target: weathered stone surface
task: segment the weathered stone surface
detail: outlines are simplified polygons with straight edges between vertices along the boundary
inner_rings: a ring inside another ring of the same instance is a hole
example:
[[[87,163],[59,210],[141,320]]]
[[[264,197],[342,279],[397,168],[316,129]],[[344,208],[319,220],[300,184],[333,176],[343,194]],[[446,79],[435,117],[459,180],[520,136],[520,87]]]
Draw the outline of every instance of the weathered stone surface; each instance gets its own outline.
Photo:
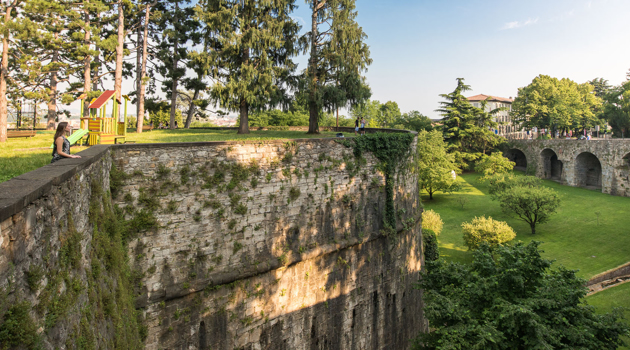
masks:
[[[148,330],[146,349],[406,349],[410,338],[426,327],[423,316],[421,292],[412,288],[423,266],[420,227],[421,209],[416,174],[400,172],[395,178],[394,199],[398,220],[394,232],[383,231],[384,177],[377,169],[377,160],[368,153],[362,161],[355,159],[352,150],[330,139],[308,139],[287,141],[211,142],[176,144],[116,145],[90,148],[83,159],[56,163],[0,185],[0,212],[7,217],[0,221],[0,288],[6,288],[11,300],[29,300],[36,309],[39,294],[28,289],[26,272],[33,266],[42,266],[45,272],[42,289],[55,274],[70,214],[77,231],[81,232],[81,262],[69,276],[85,283],[87,274],[93,273],[90,261],[93,233],[88,217],[92,181],[107,190],[112,163],[128,175],[113,200],[129,218],[139,210],[151,211],[159,223],[158,228],[139,233],[129,244],[128,259],[139,277],[136,304],[144,313]],[[80,292],[75,306],[55,330],[41,330],[46,348],[62,348],[79,328],[82,305],[86,305],[88,294]],[[105,323],[93,325],[99,347],[110,349],[113,329]],[[38,324],[44,324],[43,315],[31,314]],[[222,172],[223,180],[211,181]],[[248,175],[235,180],[247,168]],[[61,294],[69,287],[62,283]]]
[[[537,176],[556,180],[571,186],[594,188],[613,195],[630,196],[630,141],[625,140],[512,140],[509,149],[506,153],[507,157],[517,162],[517,167],[523,168],[528,167],[533,168]]]

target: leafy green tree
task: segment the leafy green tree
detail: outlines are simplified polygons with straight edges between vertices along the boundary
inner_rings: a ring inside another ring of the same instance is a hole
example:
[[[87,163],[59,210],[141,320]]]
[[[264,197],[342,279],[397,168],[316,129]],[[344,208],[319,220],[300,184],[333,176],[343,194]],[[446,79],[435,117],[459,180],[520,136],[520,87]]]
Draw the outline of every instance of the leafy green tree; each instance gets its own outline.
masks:
[[[488,176],[484,180],[488,181],[489,185],[489,193],[495,200],[497,194],[507,189],[514,187],[538,187],[542,186],[542,180],[534,176],[516,176],[510,173],[500,173]]]
[[[482,174],[486,177],[491,176],[497,174],[502,174],[506,173],[510,171],[515,167],[515,163],[503,156],[501,152],[493,152],[490,156],[484,155],[477,162],[475,166],[475,171]]]
[[[211,96],[225,109],[239,111],[240,117],[238,134],[249,133],[248,118],[250,111],[262,110],[284,103],[288,100],[287,93],[294,84],[293,74],[296,68],[292,58],[298,51],[298,32],[300,27],[290,15],[294,8],[294,0],[263,1],[247,0],[204,0],[197,15],[206,26],[214,26],[219,34],[215,57],[217,68],[211,72],[211,77],[217,80],[211,89]]]
[[[469,250],[473,250],[478,249],[481,244],[485,243],[491,246],[496,246],[511,241],[516,237],[516,233],[514,231],[506,222],[494,220],[490,217],[480,216],[482,217],[475,217],[470,223],[466,222],[462,223],[462,227],[463,239]]]
[[[319,120],[322,110],[331,111],[339,106],[356,105],[370,97],[371,93],[362,74],[372,62],[369,56],[369,48],[364,42],[367,36],[355,20],[357,13],[355,9],[355,0],[306,0],[312,11],[310,31],[300,38],[305,53],[309,51],[309,61],[301,83],[301,92],[307,97],[309,113],[309,133],[319,133]]]
[[[438,191],[448,192],[455,190],[457,183],[456,179],[452,174],[453,171],[458,172],[459,170],[455,164],[453,155],[448,153],[445,143],[440,132],[436,131],[428,132],[422,131],[418,133],[417,152],[417,161],[419,181],[420,188],[426,191],[429,195],[429,199],[433,199],[433,194]]]
[[[421,114],[420,112],[413,110],[399,116],[389,127],[400,129],[411,130],[419,132],[423,130],[428,131],[432,131],[433,129],[432,122],[430,118]]]
[[[386,128],[393,124],[395,121],[401,117],[401,113],[397,103],[393,101],[388,101],[381,105],[378,111],[375,121],[378,127],[382,128]]]
[[[603,114],[601,115],[605,118],[612,128],[613,132],[616,137],[624,137],[629,135],[630,129],[630,80],[618,86],[613,88],[604,96]]]
[[[378,127],[378,123],[376,121],[382,105],[378,100],[367,100],[353,106],[350,110],[350,115],[355,119],[365,119],[369,127],[371,122],[373,127]]]
[[[556,211],[560,204],[560,199],[558,193],[551,188],[543,187],[514,186],[496,194],[496,198],[500,203],[502,211],[507,214],[525,222],[530,225],[531,233],[535,234],[536,225],[546,223]]]
[[[512,110],[511,114],[514,121],[527,128],[536,127],[542,129],[550,129],[556,131],[567,131],[573,129],[581,130],[595,126],[598,122],[596,115],[601,105],[601,100],[593,91],[593,85],[588,83],[578,84],[566,78],[559,79],[544,75],[538,75],[527,87],[519,88],[518,95],[512,105]]]
[[[494,249],[485,244],[473,253],[472,265],[441,261],[427,261],[427,267],[417,287],[424,291],[425,315],[431,326],[430,332],[420,334],[414,341],[413,349],[475,349],[498,350],[532,349],[616,349],[624,343],[621,337],[629,333],[628,325],[623,321],[621,311],[616,309],[610,314],[600,315],[583,300],[586,295],[585,280],[578,278],[573,271],[563,268],[551,269],[551,261],[541,257],[538,247],[540,243],[535,241],[525,245],[520,242],[511,247],[498,247]]]

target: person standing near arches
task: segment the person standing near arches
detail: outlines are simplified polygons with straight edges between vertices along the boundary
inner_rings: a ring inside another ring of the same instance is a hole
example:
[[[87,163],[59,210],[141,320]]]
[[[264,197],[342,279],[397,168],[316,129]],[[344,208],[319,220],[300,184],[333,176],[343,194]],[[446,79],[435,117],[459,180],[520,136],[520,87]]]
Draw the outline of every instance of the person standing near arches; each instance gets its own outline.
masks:
[[[58,124],[54,137],[54,144],[51,163],[53,163],[63,158],[81,158],[81,156],[75,155],[70,155],[70,144],[69,140],[65,136],[65,132],[70,132],[71,128],[67,122],[62,122]]]

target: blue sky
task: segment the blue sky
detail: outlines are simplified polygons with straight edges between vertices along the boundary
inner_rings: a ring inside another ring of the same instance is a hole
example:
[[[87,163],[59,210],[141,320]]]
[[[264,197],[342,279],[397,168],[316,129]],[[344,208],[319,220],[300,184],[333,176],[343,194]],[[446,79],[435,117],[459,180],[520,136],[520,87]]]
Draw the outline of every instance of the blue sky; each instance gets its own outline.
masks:
[[[396,101],[403,112],[417,110],[432,118],[440,117],[435,111],[440,100],[439,94],[451,92],[456,86],[456,78],[463,77],[472,88],[468,95],[489,94],[504,97],[515,97],[518,88],[528,85],[536,75],[544,74],[560,78],[568,78],[580,83],[600,76],[615,84],[621,83],[630,68],[630,0],[574,0],[484,1],[480,0],[456,1],[399,1],[357,0],[358,23],[368,36],[367,41],[374,61],[366,75],[373,94],[372,98],[384,102],[389,100]],[[304,3],[298,1],[299,8],[294,15],[309,22],[309,9]],[[304,66],[306,60],[300,59],[300,67]]]

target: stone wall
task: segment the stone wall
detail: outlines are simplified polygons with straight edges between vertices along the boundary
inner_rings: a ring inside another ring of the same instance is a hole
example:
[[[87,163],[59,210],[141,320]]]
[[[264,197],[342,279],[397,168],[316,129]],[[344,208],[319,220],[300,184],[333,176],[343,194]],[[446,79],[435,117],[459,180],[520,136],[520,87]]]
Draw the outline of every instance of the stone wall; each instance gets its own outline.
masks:
[[[81,153],[82,158],[59,161],[0,184],[0,342],[2,348],[40,348],[47,349],[76,348],[80,344],[89,348],[134,348],[142,345],[132,294],[124,291],[129,290],[124,275],[130,272],[122,266],[111,269],[107,268],[108,262],[119,261],[113,255],[125,256],[122,244],[113,244],[113,238],[104,236],[94,230],[94,217],[103,213],[103,208],[112,201],[107,197],[111,159],[107,146],[95,146]]]
[[[625,196],[630,196],[630,140],[590,140],[586,141],[576,140],[512,140],[509,147],[506,151],[506,156],[514,158],[518,156],[521,152],[525,155],[527,167],[539,177],[553,179],[572,186],[600,189],[604,193]]]
[[[416,176],[402,170],[396,181],[395,201],[399,226],[388,237],[383,236],[384,176],[377,168],[378,161],[369,153],[357,160],[349,148],[330,139],[265,142],[150,145],[125,145],[116,148],[113,158],[119,169],[130,175],[115,201],[122,207],[143,208],[144,193],[158,194],[159,204],[156,213],[160,228],[145,233],[129,244],[134,267],[143,275],[137,306],[146,309],[149,329],[147,349],[172,348],[260,348],[281,342],[288,349],[319,347],[339,349],[362,348],[378,349],[405,348],[409,339],[423,327],[420,292],[411,287],[418,278],[422,263],[419,219],[420,207]]]
[[[408,340],[426,327],[422,313],[422,294],[413,288],[423,265],[420,218],[421,207],[414,167],[403,166],[393,178],[397,223],[395,229],[384,228],[385,195],[384,176],[378,162],[369,152],[356,159],[351,149],[331,139],[305,140],[262,142],[225,142],[96,146],[81,153],[82,159],[64,160],[0,184],[0,332],[19,309],[27,311],[18,324],[31,338],[18,339],[14,345],[36,340],[46,349],[86,346],[97,348],[137,348],[142,340],[146,349],[186,348],[201,349],[406,349]],[[120,210],[113,208],[109,188]]]

